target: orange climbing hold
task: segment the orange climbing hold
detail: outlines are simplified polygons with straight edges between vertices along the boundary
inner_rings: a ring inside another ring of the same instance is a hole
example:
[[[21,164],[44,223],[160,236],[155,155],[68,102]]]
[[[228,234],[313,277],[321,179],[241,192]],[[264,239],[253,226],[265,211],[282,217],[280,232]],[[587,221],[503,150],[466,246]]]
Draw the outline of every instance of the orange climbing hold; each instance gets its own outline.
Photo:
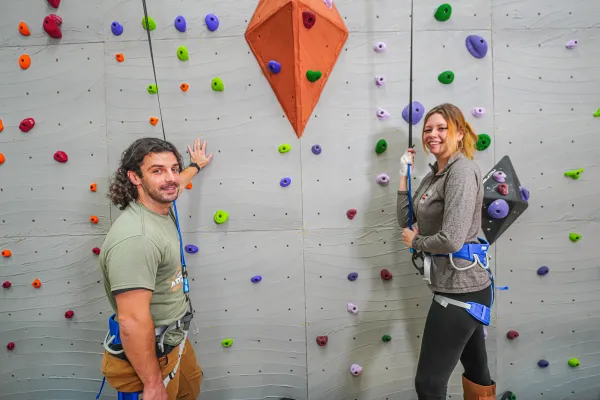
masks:
[[[91,216],[90,218],[90,222],[95,223],[93,224],[97,224],[99,221],[99,220],[97,216]]]
[[[154,117],[150,117],[149,122],[154,126],[156,126],[159,120],[158,118]]]
[[[1,255],[4,257],[9,257],[13,254],[12,253],[10,250],[6,249],[1,252]]]
[[[187,92],[189,88],[189,84],[188,84],[184,82],[180,85],[180,89],[184,92]]]
[[[92,183],[90,186],[90,191],[95,192],[97,191],[97,185],[96,183]]]
[[[4,163],[5,161],[5,157],[2,152],[1,154],[0,152],[0,165]]]
[[[25,70],[29,68],[31,64],[31,59],[29,55],[25,54],[24,54],[19,57],[19,64],[21,68],[21,69]]]
[[[189,190],[190,189],[192,189],[193,185],[191,181],[190,183],[189,183],[184,187]]]
[[[0,119],[0,132],[2,132],[4,128],[2,119]]]
[[[30,31],[26,23],[22,21],[19,24],[18,29],[20,33],[24,36],[30,36]]]
[[[115,57],[118,63],[119,62],[123,62],[125,60],[124,55],[123,53],[119,53],[115,55]]]
[[[334,4],[330,9],[324,0],[260,0],[245,33],[245,37],[261,68],[297,135],[300,138],[311,115],[320,98],[322,91],[330,76],[348,36],[348,29]],[[318,20],[308,29],[303,26],[303,15],[318,15]]]
[[[40,288],[41,286],[41,282],[40,280],[36,278],[32,283],[32,286],[35,288]]]

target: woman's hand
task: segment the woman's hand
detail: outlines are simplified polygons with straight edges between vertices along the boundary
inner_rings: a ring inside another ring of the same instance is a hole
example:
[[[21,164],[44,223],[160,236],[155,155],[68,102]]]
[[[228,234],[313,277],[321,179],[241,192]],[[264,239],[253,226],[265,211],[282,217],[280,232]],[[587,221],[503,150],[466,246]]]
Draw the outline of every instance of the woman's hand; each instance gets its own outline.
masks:
[[[403,241],[406,245],[408,248],[412,248],[412,243],[415,236],[419,234],[419,230],[416,227],[412,230],[408,228],[404,228],[403,233]]]
[[[212,153],[206,157],[206,140],[200,147],[200,139],[198,138],[194,141],[194,146],[193,150],[188,144],[188,149],[190,156],[190,161],[197,163],[200,168],[203,168],[210,163],[213,157]]]
[[[414,148],[408,148],[405,152],[401,158],[400,176],[407,176],[408,174],[408,165],[410,164],[412,169],[410,170],[414,169],[414,160],[415,152]]]

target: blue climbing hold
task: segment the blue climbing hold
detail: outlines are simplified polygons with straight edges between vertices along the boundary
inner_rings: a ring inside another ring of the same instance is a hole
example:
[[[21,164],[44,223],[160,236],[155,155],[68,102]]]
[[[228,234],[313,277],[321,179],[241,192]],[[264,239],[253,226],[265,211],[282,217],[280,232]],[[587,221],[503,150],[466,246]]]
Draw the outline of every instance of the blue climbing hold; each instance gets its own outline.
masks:
[[[116,36],[120,36],[123,32],[124,29],[122,25],[119,23],[115,21],[111,23],[111,29],[112,33]]]
[[[186,26],[187,26],[185,18],[183,16],[179,15],[180,16],[177,16],[174,22],[175,28],[180,32],[185,32],[186,30]]]
[[[251,280],[253,283],[257,283],[261,281],[262,279],[263,278],[259,275],[255,276],[254,275],[251,279]]]
[[[321,146],[317,144],[312,146],[311,150],[313,154],[317,155],[321,154],[322,150]]]
[[[354,281],[358,278],[358,274],[359,273],[353,272],[347,275],[349,276],[347,277],[349,281]]]
[[[282,179],[281,178],[280,184],[282,187],[286,187],[290,185],[291,183],[291,178],[287,177],[286,177]]]
[[[483,37],[476,35],[469,35],[466,39],[466,46],[471,55],[476,58],[484,58],[487,53],[488,49],[488,45],[486,41]]]
[[[194,245],[189,244],[185,246],[185,251],[188,253],[194,253],[198,252],[198,247]]]
[[[538,366],[542,368],[544,368],[548,367],[549,363],[547,360],[541,359],[542,360],[538,361]]]
[[[278,74],[281,70],[281,65],[279,62],[272,60],[268,62],[268,69],[274,74]]]
[[[219,20],[217,16],[213,14],[207,14],[205,18],[205,22],[208,29],[212,32],[216,31],[218,29],[219,25]]]
[[[542,266],[537,270],[537,274],[541,276],[545,275],[549,272],[549,268],[546,266]]]

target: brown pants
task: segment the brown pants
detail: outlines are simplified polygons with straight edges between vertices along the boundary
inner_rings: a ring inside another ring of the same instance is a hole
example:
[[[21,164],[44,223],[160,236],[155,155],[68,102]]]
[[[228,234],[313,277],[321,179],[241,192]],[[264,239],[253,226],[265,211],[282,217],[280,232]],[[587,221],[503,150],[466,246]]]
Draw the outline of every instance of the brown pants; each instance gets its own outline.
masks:
[[[187,339],[176,375],[169,383],[166,389],[170,400],[196,400],[200,393],[200,388],[202,381],[202,369],[198,364],[194,350],[188,338]],[[105,351],[103,356],[102,365],[102,372],[110,386],[117,391],[126,393],[143,391],[143,385],[134,368],[129,362],[118,358]],[[177,362],[179,350],[179,345],[168,354],[158,359],[162,374],[163,380],[173,370]]]

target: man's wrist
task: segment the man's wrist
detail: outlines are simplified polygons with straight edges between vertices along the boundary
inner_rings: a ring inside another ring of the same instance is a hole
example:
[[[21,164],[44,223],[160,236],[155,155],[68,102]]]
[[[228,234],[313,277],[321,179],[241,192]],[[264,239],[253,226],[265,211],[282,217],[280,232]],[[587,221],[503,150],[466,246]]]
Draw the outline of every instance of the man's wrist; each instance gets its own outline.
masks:
[[[201,169],[201,168],[197,163],[193,162],[189,164],[189,167],[195,167],[199,173]]]

